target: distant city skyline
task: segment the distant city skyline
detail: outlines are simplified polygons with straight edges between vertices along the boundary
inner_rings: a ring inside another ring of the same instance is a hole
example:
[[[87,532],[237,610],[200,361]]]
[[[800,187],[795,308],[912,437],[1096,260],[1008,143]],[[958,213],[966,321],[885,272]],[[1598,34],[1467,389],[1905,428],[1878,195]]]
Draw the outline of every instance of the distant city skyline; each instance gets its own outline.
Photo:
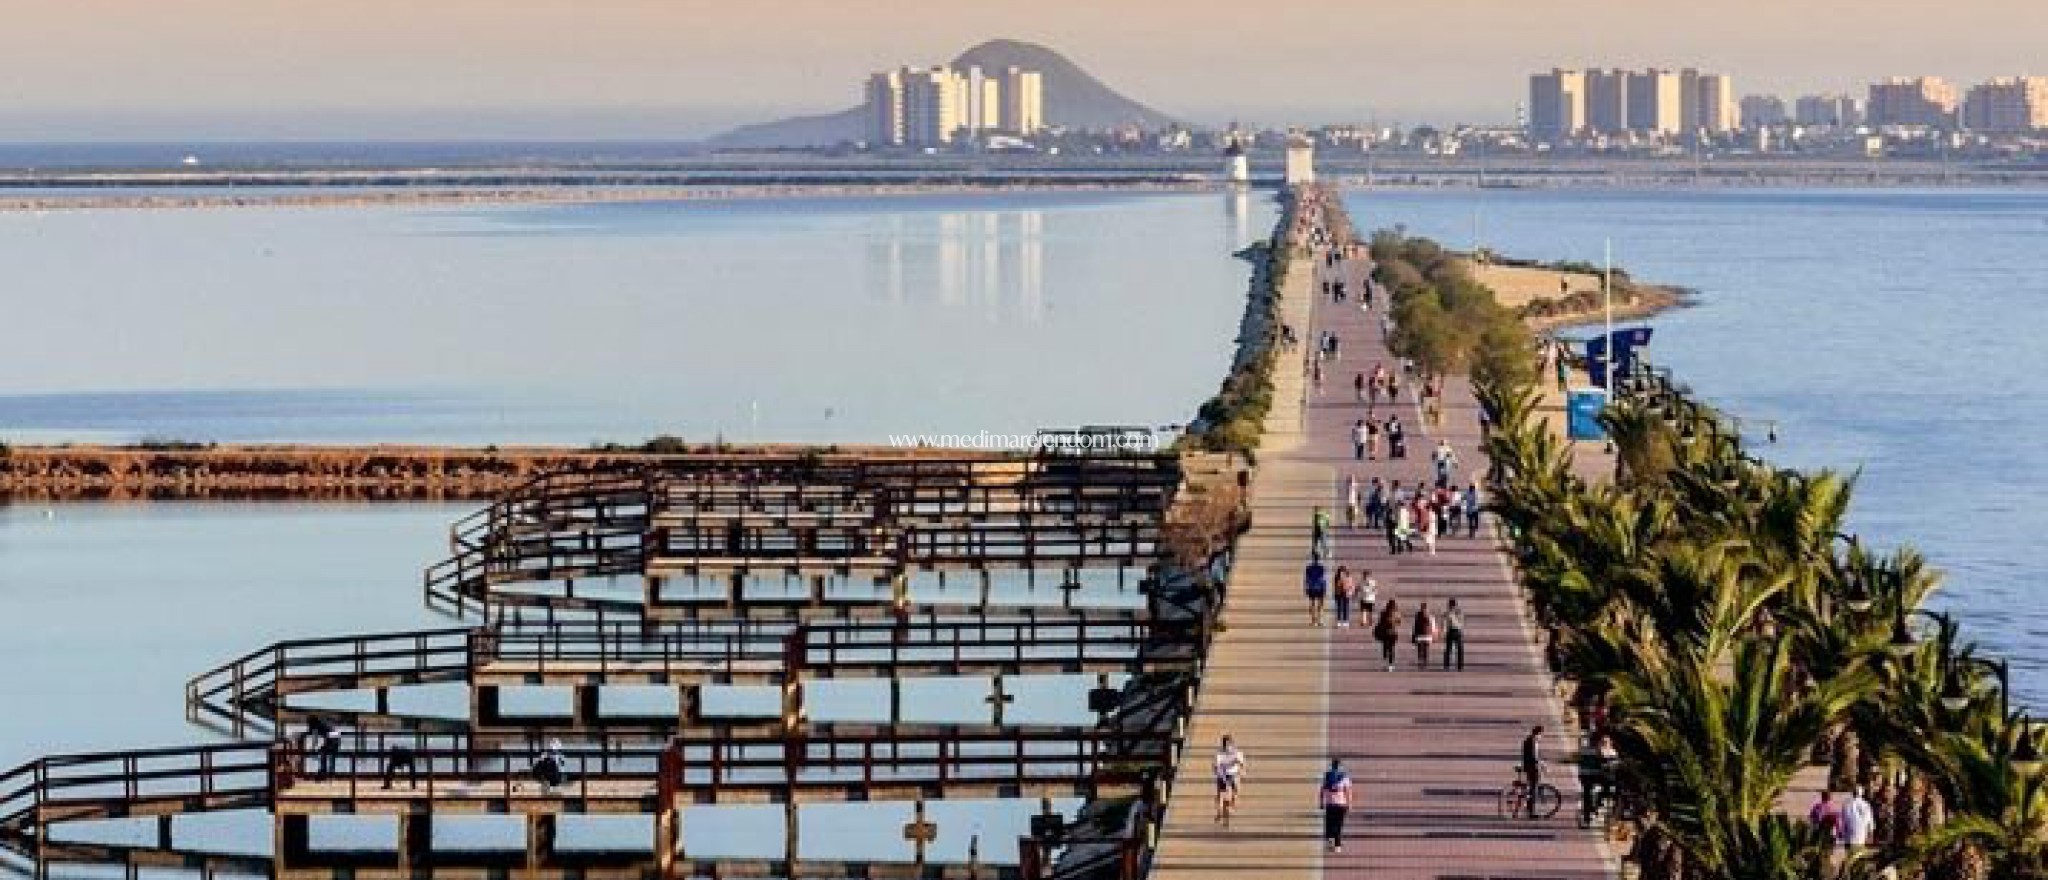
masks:
[[[1653,4],[1579,0],[1526,4],[1463,0],[1368,9],[1320,0],[1275,0],[1254,6],[1203,0],[1128,0],[1113,7],[1077,0],[967,3],[894,0],[883,8],[849,0],[784,0],[773,17],[706,0],[353,0],[346,4],[279,4],[265,0],[11,0],[0,66],[0,141],[483,138],[533,139],[692,138],[788,114],[841,110],[859,101],[846,87],[877,70],[949,56],[984,39],[1007,37],[1041,43],[1065,54],[1124,94],[1191,122],[1512,123],[1530,70],[1593,66],[1708,68],[1733,73],[1742,94],[1857,93],[1864,84],[1894,76],[1940,76],[1958,84],[2043,72],[2030,8],[2014,0],[1966,0],[1936,8],[1900,2]]]

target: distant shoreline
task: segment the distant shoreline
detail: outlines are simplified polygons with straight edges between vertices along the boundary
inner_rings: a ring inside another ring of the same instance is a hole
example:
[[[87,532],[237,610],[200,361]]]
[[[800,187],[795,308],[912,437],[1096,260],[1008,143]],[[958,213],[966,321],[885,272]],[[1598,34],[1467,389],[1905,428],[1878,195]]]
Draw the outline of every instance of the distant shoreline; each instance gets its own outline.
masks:
[[[59,196],[0,196],[0,213],[43,213],[101,210],[182,210],[220,208],[287,208],[478,205],[503,204],[578,204],[797,198],[894,197],[1012,193],[1077,193],[1110,192],[1162,193],[1216,191],[1221,186],[1205,180],[1107,179],[1100,181],[1060,181],[1038,182],[1011,180],[989,182],[782,184],[699,186],[564,186],[466,187],[451,185],[423,186],[417,189],[379,188],[344,184],[303,191],[242,192],[138,193],[111,186],[105,191]]]

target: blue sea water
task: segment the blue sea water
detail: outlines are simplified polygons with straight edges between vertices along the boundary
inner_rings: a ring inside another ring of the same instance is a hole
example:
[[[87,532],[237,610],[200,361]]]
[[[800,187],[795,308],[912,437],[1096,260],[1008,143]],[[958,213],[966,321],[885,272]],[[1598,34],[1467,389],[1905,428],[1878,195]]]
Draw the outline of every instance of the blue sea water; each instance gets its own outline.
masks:
[[[1779,443],[1750,438],[1757,451],[1774,461],[1804,468],[1832,467],[1858,476],[1851,528],[1878,545],[1913,544],[1948,576],[1935,604],[1960,613],[1967,635],[2013,663],[2016,692],[2048,712],[2048,566],[2037,553],[2048,518],[2038,501],[2048,480],[2048,252],[2048,191],[1709,190],[1559,190],[1365,191],[1347,200],[1361,228],[1405,227],[1463,249],[1475,241],[1512,257],[1600,261],[1611,238],[1616,262],[1642,280],[1686,286],[1698,292],[1698,305],[1657,318],[1652,355],[1707,399],[1744,418],[1778,423]]]

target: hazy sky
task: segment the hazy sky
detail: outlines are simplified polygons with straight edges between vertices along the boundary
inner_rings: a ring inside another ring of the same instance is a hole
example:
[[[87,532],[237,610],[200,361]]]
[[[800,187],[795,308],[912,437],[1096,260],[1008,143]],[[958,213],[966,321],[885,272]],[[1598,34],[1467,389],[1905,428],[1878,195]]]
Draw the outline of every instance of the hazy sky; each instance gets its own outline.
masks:
[[[0,140],[283,137],[678,137],[789,112],[839,109],[854,102],[864,72],[901,63],[939,61],[982,39],[1001,36],[1042,42],[1064,52],[1120,90],[1166,111],[1198,120],[1502,121],[1511,119],[1528,71],[1557,64],[1705,66],[1734,74],[1739,92],[1850,89],[1885,74],[1937,73],[1966,83],[1997,74],[2048,73],[2048,19],[2036,0],[1691,0],[1683,3],[1618,0],[1255,0],[752,0],[0,0]]]

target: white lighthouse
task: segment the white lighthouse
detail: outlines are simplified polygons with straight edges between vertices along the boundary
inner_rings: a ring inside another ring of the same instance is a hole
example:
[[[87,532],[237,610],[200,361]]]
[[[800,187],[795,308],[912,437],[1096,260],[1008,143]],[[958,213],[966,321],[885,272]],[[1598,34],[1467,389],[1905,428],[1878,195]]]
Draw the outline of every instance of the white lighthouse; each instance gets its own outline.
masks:
[[[1233,136],[1229,141],[1225,151],[1226,163],[1225,173],[1227,184],[1238,187],[1249,186],[1250,179],[1248,158],[1239,139]]]

